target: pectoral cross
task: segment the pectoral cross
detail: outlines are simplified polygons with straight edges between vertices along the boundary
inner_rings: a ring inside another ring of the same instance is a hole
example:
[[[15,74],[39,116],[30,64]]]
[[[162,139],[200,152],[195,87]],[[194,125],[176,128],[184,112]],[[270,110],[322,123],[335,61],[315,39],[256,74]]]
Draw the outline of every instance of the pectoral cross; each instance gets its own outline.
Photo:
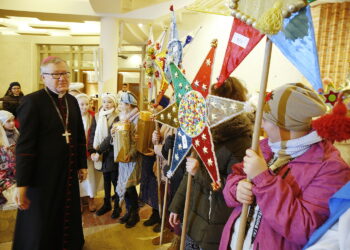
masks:
[[[70,133],[66,130],[65,133],[62,134],[62,136],[66,137],[66,143],[69,144],[70,143],[69,138],[69,136],[72,134]]]

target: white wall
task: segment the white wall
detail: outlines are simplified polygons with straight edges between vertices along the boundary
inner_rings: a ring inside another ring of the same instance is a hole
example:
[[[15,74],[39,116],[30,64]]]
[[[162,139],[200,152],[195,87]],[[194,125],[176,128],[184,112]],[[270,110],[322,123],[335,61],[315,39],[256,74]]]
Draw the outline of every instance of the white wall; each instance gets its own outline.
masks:
[[[38,59],[37,44],[99,44],[99,38],[95,37],[84,37],[80,38],[70,37],[61,37],[27,36],[20,36],[0,35],[0,67],[1,71],[0,78],[0,97],[2,97],[7,89],[10,82],[17,81],[21,83],[22,89],[25,95],[38,89],[38,73],[37,75],[39,64]]]

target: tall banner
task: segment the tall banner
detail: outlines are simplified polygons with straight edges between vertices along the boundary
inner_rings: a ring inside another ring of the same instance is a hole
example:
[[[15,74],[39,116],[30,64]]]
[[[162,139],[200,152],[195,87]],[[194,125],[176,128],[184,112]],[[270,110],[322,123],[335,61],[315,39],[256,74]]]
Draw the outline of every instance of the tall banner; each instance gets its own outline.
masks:
[[[285,56],[304,76],[310,83],[316,91],[321,92],[323,88],[321,78],[316,44],[315,40],[314,29],[311,15],[310,6],[306,6],[298,12],[294,13],[288,18],[284,19],[284,28],[276,35],[268,36],[271,40],[280,50]]]
[[[264,35],[259,32],[259,31],[248,25],[236,18],[234,18],[232,28],[229,39],[220,75],[216,87],[220,87],[223,83],[237,67],[251,51],[263,37]]]

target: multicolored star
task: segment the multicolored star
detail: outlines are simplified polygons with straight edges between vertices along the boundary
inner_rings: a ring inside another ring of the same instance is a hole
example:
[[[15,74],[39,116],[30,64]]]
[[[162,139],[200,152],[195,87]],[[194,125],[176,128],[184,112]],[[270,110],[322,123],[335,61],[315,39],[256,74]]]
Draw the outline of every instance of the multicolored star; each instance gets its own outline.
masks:
[[[171,178],[192,147],[195,149],[203,164],[206,168],[213,182],[212,185],[214,191],[221,187],[221,181],[210,128],[215,126],[243,112],[245,107],[245,103],[217,96],[209,95],[210,77],[212,70],[214,53],[216,48],[216,43],[212,43],[212,47],[191,85],[178,67],[174,63],[170,63],[170,67],[174,89],[174,94],[176,102],[165,109],[156,115],[156,120],[173,127],[177,129],[173,151],[174,152],[171,163],[170,169],[167,174],[167,178]],[[171,112],[172,119],[165,120],[170,117],[169,112]]]

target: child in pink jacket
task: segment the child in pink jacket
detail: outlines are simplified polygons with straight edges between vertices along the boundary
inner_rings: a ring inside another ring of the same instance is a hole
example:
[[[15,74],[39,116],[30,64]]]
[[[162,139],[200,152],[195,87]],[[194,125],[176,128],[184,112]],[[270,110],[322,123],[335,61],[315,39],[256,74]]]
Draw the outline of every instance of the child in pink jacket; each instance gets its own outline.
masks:
[[[315,229],[321,225],[329,217],[328,199],[350,179],[350,168],[341,158],[339,153],[331,143],[320,138],[316,131],[311,130],[310,126],[312,118],[325,114],[325,106],[314,91],[301,84],[296,84],[287,84],[276,89],[267,95],[264,111],[262,126],[267,134],[268,138],[261,141],[260,146],[262,156],[249,149],[247,150],[243,162],[233,166],[232,174],[228,178],[223,192],[226,204],[234,209],[224,228],[220,244],[220,250],[235,249],[240,222],[240,215],[243,203],[250,205],[245,239],[243,249],[280,250],[302,249]],[[251,179],[251,183],[244,181],[247,177]]]

